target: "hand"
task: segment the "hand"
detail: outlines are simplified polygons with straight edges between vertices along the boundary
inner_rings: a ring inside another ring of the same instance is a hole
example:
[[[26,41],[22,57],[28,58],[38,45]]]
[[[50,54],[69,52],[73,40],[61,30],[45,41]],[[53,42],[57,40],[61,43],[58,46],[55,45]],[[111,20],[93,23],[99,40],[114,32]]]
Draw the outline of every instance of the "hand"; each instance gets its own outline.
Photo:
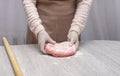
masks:
[[[42,53],[46,54],[46,52],[44,48],[46,43],[48,42],[54,44],[56,43],[48,34],[44,29],[42,32],[41,30],[38,34],[38,43],[39,47],[42,52]]]
[[[75,31],[71,31],[70,33],[69,31],[68,37],[68,41],[70,41],[70,45],[71,47],[74,43],[76,47],[77,50],[79,46],[79,36],[77,32]]]

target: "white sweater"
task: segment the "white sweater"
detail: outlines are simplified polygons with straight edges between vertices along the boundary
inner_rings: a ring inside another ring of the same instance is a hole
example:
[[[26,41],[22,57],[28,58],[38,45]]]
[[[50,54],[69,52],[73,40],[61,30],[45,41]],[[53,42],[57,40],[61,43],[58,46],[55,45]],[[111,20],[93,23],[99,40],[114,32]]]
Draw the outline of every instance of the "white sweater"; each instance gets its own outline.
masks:
[[[84,27],[87,20],[88,13],[91,6],[93,0],[81,0],[83,1],[79,0],[81,1],[78,0],[77,8],[76,12],[72,21],[71,27],[69,31],[69,32],[73,30],[77,32],[79,33],[77,34],[80,34]],[[37,9],[35,5],[36,5],[36,0],[23,0],[23,4],[26,14],[28,18],[28,23],[30,28],[33,33],[37,36],[37,35],[40,31],[45,30],[42,24],[42,21],[39,16]]]

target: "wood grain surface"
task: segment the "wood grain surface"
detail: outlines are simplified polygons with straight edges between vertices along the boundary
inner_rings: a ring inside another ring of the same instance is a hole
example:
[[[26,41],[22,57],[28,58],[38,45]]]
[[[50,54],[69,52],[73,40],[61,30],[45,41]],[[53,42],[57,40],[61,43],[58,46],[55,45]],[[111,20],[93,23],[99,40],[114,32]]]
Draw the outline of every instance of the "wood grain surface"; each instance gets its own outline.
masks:
[[[114,41],[99,41],[96,40],[92,41],[86,41],[80,42],[80,46],[79,49],[75,55],[70,57],[61,57],[63,58],[58,57],[54,57],[47,55],[45,55],[41,54],[38,48],[38,45],[19,45],[11,46],[18,62],[19,63],[24,75],[25,76],[120,76],[120,42]],[[7,66],[10,64],[6,64]],[[11,72],[10,70],[9,74]]]

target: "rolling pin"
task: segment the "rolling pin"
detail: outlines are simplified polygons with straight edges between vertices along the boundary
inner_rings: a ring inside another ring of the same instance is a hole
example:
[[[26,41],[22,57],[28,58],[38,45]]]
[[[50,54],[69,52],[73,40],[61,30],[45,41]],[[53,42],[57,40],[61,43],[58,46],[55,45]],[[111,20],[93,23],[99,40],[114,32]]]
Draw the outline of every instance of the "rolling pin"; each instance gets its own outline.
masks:
[[[2,40],[5,48],[10,61],[15,74],[15,76],[23,76],[22,72],[16,59],[14,54],[13,53],[11,48],[6,38],[4,37],[3,36]]]

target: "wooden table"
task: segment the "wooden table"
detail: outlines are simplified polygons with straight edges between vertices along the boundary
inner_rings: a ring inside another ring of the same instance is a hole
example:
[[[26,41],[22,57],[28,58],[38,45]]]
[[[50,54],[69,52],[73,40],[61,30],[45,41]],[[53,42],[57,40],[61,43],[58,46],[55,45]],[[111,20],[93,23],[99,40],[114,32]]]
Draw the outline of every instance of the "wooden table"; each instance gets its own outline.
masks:
[[[106,41],[100,40],[102,41],[93,40],[95,41],[86,41],[81,42],[79,49],[75,55],[70,57],[61,57],[63,58],[49,56],[47,55],[43,55],[39,52],[38,45],[19,45],[11,46],[16,57],[23,72],[24,76],[120,76],[120,42],[114,41]],[[6,55],[2,46],[0,48],[0,76],[12,76],[13,74],[13,72],[11,68]],[[2,58],[2,62],[1,64],[1,60]],[[9,75],[7,74],[5,73],[9,73]]]

